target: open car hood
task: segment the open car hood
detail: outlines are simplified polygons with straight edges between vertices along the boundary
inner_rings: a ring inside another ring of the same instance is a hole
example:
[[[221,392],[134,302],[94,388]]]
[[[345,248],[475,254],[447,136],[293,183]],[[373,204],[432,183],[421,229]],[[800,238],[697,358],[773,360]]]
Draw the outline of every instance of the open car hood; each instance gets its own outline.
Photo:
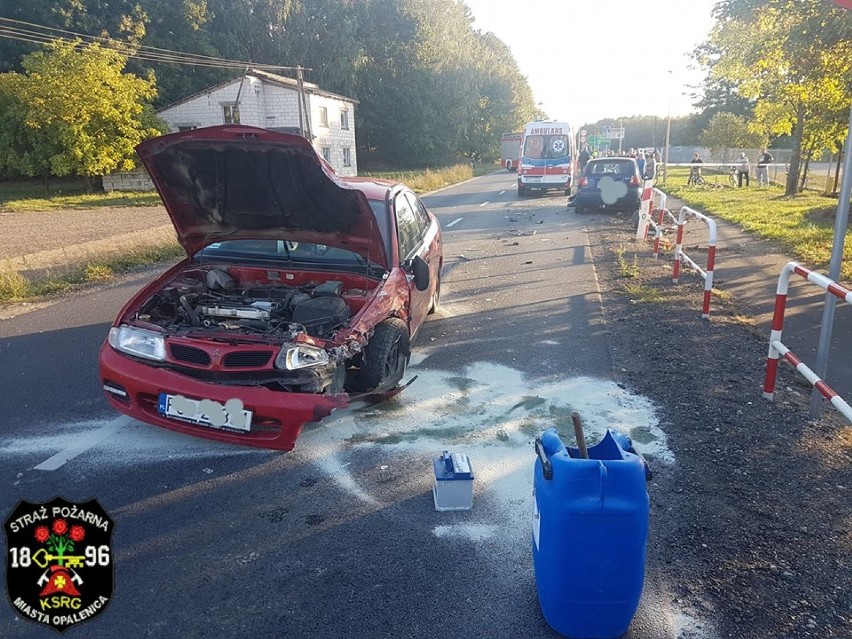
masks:
[[[350,250],[387,269],[389,264],[378,223],[365,195],[341,181],[308,140],[300,136],[240,125],[226,125],[199,129],[167,135],[142,142],[136,149],[162,199],[175,227],[179,241],[190,256],[213,242],[237,239],[272,239],[309,242]]]

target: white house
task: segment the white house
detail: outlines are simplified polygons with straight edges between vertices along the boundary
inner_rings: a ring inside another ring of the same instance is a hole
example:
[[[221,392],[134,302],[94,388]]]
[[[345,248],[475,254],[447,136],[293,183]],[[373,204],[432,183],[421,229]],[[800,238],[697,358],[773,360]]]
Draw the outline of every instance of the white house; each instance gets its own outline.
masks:
[[[302,83],[304,97],[300,102],[299,81],[263,71],[253,69],[240,76],[228,80],[162,108],[156,114],[169,125],[172,132],[224,124],[237,123],[265,128],[271,130],[298,134],[302,132],[312,140],[314,145],[341,176],[357,176],[357,166],[355,139],[354,114],[356,100],[322,90],[317,85],[307,82]],[[103,176],[104,190],[141,190],[153,188],[143,168],[127,173],[119,173]]]

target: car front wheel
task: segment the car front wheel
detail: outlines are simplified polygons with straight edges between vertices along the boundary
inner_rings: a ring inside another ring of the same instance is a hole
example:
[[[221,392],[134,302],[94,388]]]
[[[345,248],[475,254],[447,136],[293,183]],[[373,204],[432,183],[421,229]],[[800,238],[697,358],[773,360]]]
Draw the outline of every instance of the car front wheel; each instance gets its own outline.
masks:
[[[377,325],[372,337],[366,346],[362,355],[362,362],[358,375],[358,389],[365,392],[372,391],[384,392],[392,389],[398,385],[404,374],[410,355],[410,340],[406,324],[400,318],[389,318]]]
[[[434,314],[438,310],[440,303],[440,292],[441,286],[440,267],[436,280],[434,292],[431,299],[428,314]]]

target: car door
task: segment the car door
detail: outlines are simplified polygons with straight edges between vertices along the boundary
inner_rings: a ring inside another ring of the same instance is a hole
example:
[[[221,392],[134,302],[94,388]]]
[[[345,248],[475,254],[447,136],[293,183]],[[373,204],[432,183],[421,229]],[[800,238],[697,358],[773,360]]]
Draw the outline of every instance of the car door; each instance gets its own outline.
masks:
[[[437,265],[432,264],[436,251],[437,221],[433,229],[432,220],[425,211],[425,207],[421,210],[422,205],[413,193],[402,190],[394,197],[394,209],[397,227],[400,262],[406,273],[410,298],[410,334],[414,335],[428,312],[432,294],[436,282],[435,278]],[[414,281],[413,264],[415,257],[419,257],[429,264],[430,278],[430,286],[424,291],[418,291]]]
[[[430,296],[439,285],[443,254],[442,239],[439,222],[428,210],[422,202],[414,193],[409,191],[406,195],[412,205],[423,235],[423,252],[419,255],[429,265],[430,275]]]

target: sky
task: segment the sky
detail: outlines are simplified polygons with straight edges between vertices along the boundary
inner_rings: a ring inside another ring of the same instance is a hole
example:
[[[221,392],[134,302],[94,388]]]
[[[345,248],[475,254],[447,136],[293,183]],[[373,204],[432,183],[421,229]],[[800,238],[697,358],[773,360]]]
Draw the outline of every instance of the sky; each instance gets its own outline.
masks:
[[[492,32],[510,47],[522,74],[527,77],[536,101],[549,118],[568,122],[576,126],[606,118],[636,115],[667,115],[670,101],[672,117],[694,112],[689,85],[699,85],[705,75],[693,66],[688,56],[705,39],[714,23],[710,13],[717,0],[465,0],[475,19],[473,28]]]

